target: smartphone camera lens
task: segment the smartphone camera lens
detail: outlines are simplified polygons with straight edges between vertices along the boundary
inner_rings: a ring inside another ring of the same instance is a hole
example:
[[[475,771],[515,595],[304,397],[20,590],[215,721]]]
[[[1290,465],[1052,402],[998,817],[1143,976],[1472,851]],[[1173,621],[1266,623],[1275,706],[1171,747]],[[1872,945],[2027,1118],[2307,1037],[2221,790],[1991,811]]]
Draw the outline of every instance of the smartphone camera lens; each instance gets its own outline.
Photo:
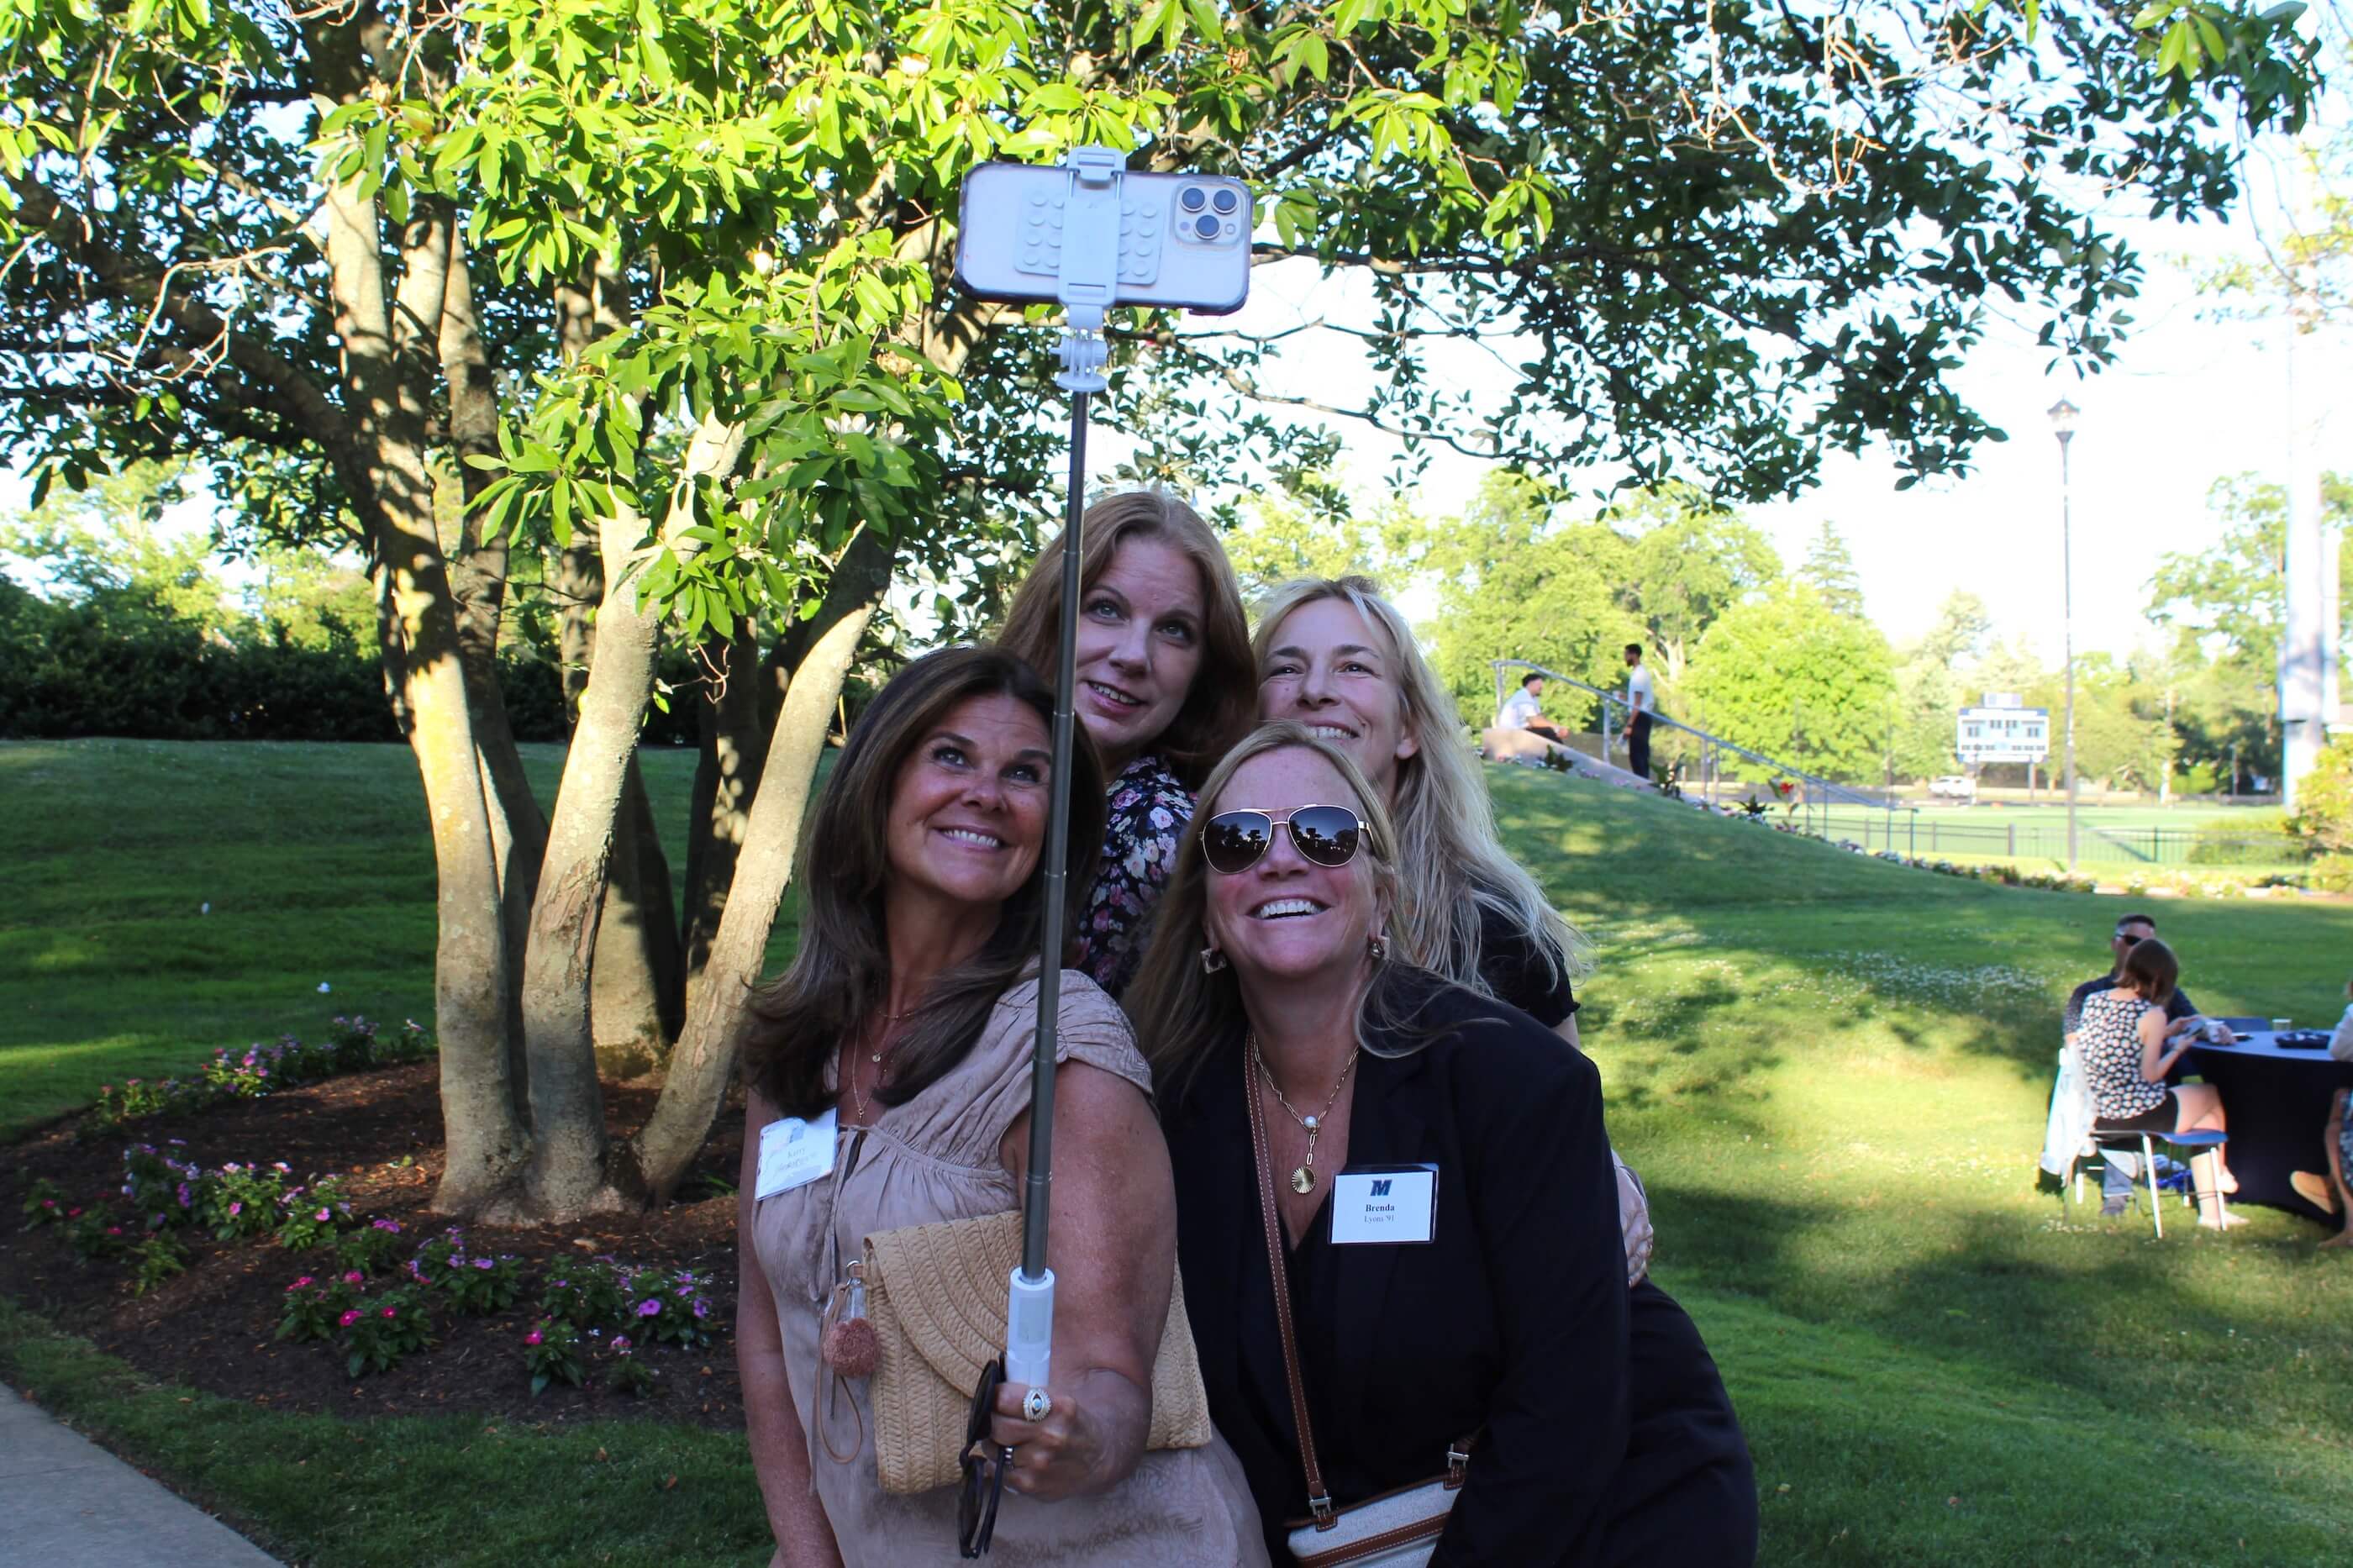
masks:
[[[1199,187],[1187,187],[1180,194],[1178,198],[1179,204],[1186,211],[1197,213],[1202,211],[1207,199],[1206,193]]]
[[[1214,239],[1218,236],[1219,229],[1219,220],[1213,216],[1204,215],[1196,220],[1196,228],[1200,237],[1205,239]]]
[[[1230,188],[1219,188],[1213,195],[1210,202],[1219,214],[1231,214],[1239,204],[1236,195]]]

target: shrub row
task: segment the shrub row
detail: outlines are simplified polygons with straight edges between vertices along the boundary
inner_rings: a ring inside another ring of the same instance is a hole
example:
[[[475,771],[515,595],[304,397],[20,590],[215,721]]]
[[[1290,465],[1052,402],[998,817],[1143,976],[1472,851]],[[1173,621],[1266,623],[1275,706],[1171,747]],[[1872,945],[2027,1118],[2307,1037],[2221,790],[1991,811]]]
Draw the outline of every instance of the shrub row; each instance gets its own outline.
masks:
[[[437,1047],[413,1019],[388,1035],[364,1016],[335,1017],[327,1042],[310,1045],[289,1034],[273,1044],[255,1044],[240,1053],[221,1047],[193,1079],[127,1079],[122,1086],[102,1085],[81,1126],[85,1136],[111,1133],[133,1120],[171,1111],[196,1111],[235,1099],[257,1099],[341,1073],[403,1064],[433,1056]]]

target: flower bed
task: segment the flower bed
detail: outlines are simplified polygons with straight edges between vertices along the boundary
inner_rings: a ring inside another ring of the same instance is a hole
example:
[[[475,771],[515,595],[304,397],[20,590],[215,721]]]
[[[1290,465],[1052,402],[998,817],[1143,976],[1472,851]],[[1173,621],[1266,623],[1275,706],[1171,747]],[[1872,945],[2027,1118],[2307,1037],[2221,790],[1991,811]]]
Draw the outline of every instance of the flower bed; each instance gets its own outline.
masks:
[[[0,1217],[22,1215],[21,1225],[0,1224],[0,1294],[35,1302],[58,1327],[90,1338],[160,1382],[180,1383],[266,1407],[336,1413],[470,1411],[554,1423],[649,1409],[662,1419],[741,1430],[731,1336],[733,1294],[733,1200],[716,1194],[651,1213],[542,1228],[466,1225],[459,1248],[469,1279],[510,1273],[512,1299],[486,1311],[464,1310],[448,1291],[420,1284],[406,1268],[448,1226],[426,1209],[440,1170],[438,1097],[430,1063],[335,1076],[291,1090],[216,1104],[175,1143],[159,1131],[97,1142],[58,1127],[15,1145],[0,1162]],[[536,1397],[525,1339],[554,1306],[582,1319],[579,1383],[554,1379]],[[361,1277],[317,1332],[280,1334],[295,1281],[342,1288],[352,1272]],[[300,1252],[285,1250],[255,1210],[283,1219],[295,1201],[311,1224],[329,1206],[332,1236]],[[739,1116],[725,1121],[698,1172],[732,1178],[741,1141]],[[125,1149],[143,1142],[140,1192],[156,1206],[135,1210],[126,1194]],[[620,1114],[645,1116],[652,1089],[617,1088]],[[672,1316],[694,1337],[662,1340]],[[332,1180],[324,1204],[313,1171]],[[344,1311],[375,1312],[344,1325]],[[273,1181],[287,1201],[271,1205]]]
[[[121,1086],[103,1085],[81,1125],[86,1135],[102,1135],[146,1117],[206,1110],[227,1101],[258,1099],[340,1074],[403,1064],[430,1058],[438,1048],[421,1026],[410,1019],[389,1036],[364,1016],[335,1017],[325,1043],[308,1044],[289,1034],[273,1044],[255,1044],[238,1054],[223,1047],[193,1079],[129,1079]]]

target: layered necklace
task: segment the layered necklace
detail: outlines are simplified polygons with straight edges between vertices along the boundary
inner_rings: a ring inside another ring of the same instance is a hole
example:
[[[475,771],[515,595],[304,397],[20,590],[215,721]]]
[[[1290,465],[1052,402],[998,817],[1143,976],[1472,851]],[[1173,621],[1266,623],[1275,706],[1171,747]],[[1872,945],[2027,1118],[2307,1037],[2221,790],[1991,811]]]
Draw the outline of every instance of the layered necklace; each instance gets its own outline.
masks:
[[[1248,1045],[1259,1072],[1274,1094],[1279,1105],[1307,1134],[1303,1161],[1290,1173],[1289,1183],[1294,1192],[1303,1195],[1313,1191],[1318,1180],[1314,1166],[1316,1140],[1354,1069],[1362,1047],[1353,1048],[1320,1112],[1304,1116],[1291,1105],[1264,1060],[1253,1032],[1248,1037]]]

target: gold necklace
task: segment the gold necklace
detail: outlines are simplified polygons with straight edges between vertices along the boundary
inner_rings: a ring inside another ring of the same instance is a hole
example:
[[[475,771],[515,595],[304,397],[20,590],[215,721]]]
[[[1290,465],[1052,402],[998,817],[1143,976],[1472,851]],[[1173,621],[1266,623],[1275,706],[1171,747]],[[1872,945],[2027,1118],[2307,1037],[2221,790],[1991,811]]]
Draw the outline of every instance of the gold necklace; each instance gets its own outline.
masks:
[[[871,1126],[869,1104],[859,1084],[854,1054],[844,1058],[848,1070],[849,1084],[860,1125]],[[868,1059],[881,1069],[877,1074],[877,1095],[887,1078],[886,1056],[894,1041],[886,1026],[882,1036],[886,1043],[869,1054]],[[885,1014],[886,1021],[903,1016]]]
[[[1248,1043],[1260,1073],[1274,1094],[1279,1105],[1306,1132],[1307,1143],[1303,1162],[1290,1173],[1289,1181],[1293,1192],[1303,1195],[1313,1191],[1317,1182],[1314,1165],[1316,1139],[1354,1069],[1362,1047],[1353,1049],[1320,1113],[1303,1116],[1290,1104],[1264,1060],[1253,1033],[1249,1036]]]

